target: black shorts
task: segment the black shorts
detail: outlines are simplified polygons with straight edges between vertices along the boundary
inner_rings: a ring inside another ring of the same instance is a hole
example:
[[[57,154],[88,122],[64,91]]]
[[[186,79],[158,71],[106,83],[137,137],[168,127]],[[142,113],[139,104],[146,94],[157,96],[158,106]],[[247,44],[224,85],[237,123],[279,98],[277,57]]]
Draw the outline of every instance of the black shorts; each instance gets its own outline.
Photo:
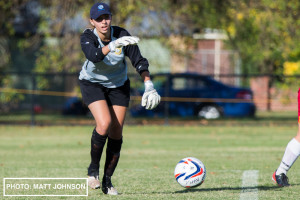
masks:
[[[116,88],[107,88],[98,83],[94,83],[87,80],[79,80],[79,83],[83,100],[83,102],[87,105],[99,100],[106,100],[108,106],[117,105],[127,107],[129,106],[130,96],[130,83],[129,79],[125,81],[124,85]]]

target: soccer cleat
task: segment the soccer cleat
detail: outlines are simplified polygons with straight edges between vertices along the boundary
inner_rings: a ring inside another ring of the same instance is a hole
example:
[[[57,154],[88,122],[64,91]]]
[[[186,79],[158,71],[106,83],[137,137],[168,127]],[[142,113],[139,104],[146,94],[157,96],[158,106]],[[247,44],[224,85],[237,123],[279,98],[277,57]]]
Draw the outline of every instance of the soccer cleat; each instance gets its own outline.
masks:
[[[290,186],[290,184],[288,182],[288,177],[283,173],[279,174],[281,175],[276,175],[276,170],[273,174],[272,179],[279,187],[283,187]]]
[[[99,189],[100,187],[100,185],[99,176],[89,176],[88,179],[88,186],[89,184],[90,188],[95,189]]]
[[[102,182],[102,190],[104,194],[113,195],[118,195],[118,192],[117,191],[113,186],[111,182],[111,177],[109,176],[104,176]]]

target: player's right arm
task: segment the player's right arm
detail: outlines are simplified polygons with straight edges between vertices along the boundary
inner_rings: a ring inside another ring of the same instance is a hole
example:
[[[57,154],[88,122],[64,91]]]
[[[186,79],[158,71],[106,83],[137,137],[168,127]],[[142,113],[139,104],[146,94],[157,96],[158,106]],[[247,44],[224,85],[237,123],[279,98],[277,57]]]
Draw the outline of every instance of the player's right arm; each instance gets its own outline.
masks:
[[[125,36],[121,37],[116,40],[112,41],[107,45],[101,48],[97,48],[99,47],[99,43],[98,39],[93,33],[90,29],[86,29],[82,35],[81,36],[81,44],[82,50],[84,53],[87,59],[95,63],[98,62],[102,61],[106,55],[110,52],[115,52],[116,49],[124,46],[133,45],[138,43],[139,39],[138,37],[130,36]]]
[[[84,53],[87,59],[94,63],[96,63],[102,61],[105,57],[108,54],[109,50],[107,46],[106,46],[102,48],[98,48],[99,46],[99,42],[96,35],[94,35],[93,31],[90,29],[86,29],[80,37],[80,41],[82,50]],[[106,52],[107,50],[108,52]]]

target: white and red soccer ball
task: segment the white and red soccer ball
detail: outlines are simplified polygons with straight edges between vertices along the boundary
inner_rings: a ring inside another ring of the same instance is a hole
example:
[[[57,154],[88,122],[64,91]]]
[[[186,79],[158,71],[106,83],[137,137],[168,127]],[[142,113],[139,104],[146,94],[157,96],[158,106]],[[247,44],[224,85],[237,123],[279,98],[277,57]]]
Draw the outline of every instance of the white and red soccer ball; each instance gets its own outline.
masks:
[[[190,188],[199,186],[204,182],[206,175],[206,170],[204,165],[200,160],[193,157],[188,157],[183,159],[178,162],[175,168],[174,175],[177,182],[182,186],[186,188]]]

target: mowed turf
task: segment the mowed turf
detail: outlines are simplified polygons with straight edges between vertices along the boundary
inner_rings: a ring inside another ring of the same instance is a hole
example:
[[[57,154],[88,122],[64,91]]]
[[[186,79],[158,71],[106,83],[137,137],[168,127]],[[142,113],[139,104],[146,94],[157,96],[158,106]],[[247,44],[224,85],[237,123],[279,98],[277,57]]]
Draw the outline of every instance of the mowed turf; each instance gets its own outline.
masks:
[[[278,166],[287,144],[296,133],[297,127],[286,127],[268,126],[256,127],[242,126],[228,127],[219,126],[215,127],[197,126],[192,127],[186,126],[125,126],[124,131],[124,141],[119,164],[112,179],[113,183],[121,195],[114,197],[105,195],[99,190],[89,190],[89,197],[3,197],[3,178],[13,177],[76,178],[85,178],[90,159],[89,153],[90,147],[90,138],[93,127],[86,126],[68,127],[59,126],[55,127],[0,126],[0,154],[1,192],[0,198],[15,199],[135,199],[223,199],[240,199],[242,190],[243,172],[247,170],[258,170],[258,186],[250,188],[257,193],[258,199],[300,199],[300,161],[296,162],[288,174],[292,187],[286,188],[278,188],[272,182],[271,178],[274,171]],[[206,181],[199,187],[189,190],[182,187],[174,180],[174,168],[179,160],[189,156],[196,157],[204,163],[207,170]],[[102,176],[105,154],[103,154],[100,171]],[[42,190],[36,194],[42,194]]]

